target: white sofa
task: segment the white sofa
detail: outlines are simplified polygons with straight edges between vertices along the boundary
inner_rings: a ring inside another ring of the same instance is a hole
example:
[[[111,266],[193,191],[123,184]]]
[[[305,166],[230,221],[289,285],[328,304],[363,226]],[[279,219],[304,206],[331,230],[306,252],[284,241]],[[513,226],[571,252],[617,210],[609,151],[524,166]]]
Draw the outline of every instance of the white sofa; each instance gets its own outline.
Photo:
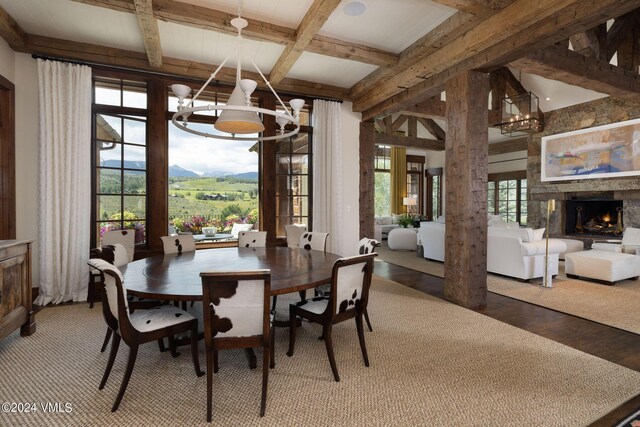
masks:
[[[524,228],[488,227],[487,246],[487,271],[520,279],[525,280],[544,276],[545,256],[546,241],[543,237],[544,229],[534,230],[530,228]],[[422,222],[418,232],[418,237],[423,247],[425,258],[443,262],[445,249],[445,224],[440,222]],[[552,275],[556,275],[558,271],[559,254],[566,250],[566,245],[560,239],[549,239],[549,270]]]
[[[400,227],[400,226],[397,222],[400,215],[395,215],[395,214],[389,217],[375,217],[374,234],[374,239],[380,242],[388,237],[389,232],[394,229]]]

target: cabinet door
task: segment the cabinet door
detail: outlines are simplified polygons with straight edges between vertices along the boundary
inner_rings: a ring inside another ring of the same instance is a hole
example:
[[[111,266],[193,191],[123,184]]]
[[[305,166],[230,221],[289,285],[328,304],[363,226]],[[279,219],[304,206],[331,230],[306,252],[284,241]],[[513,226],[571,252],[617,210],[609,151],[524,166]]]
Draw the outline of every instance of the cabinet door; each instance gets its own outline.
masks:
[[[25,254],[0,261],[0,320],[7,316],[17,308],[25,305],[24,297],[25,298],[23,286],[26,280],[25,263]]]

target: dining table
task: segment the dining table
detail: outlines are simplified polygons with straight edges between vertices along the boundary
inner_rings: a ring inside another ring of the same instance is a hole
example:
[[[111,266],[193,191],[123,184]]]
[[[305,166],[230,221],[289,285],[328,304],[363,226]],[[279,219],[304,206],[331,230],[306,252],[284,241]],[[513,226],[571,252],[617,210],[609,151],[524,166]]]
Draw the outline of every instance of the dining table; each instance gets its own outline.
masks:
[[[341,257],[336,254],[320,251],[283,247],[248,248],[240,247],[230,247],[199,250],[174,254],[157,255],[132,262],[121,268],[127,293],[142,298],[173,301],[202,301],[201,272],[223,272],[267,269],[271,270],[271,296],[304,291],[330,282],[334,263]],[[257,364],[255,355],[252,349],[246,349],[250,368],[254,369]]]

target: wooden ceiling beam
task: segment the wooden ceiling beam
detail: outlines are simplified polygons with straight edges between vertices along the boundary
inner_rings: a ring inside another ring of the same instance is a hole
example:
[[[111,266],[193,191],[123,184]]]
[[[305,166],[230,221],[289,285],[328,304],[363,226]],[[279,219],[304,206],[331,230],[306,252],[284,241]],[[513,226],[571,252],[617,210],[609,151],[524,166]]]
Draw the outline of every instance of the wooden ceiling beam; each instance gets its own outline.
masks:
[[[23,48],[26,42],[25,39],[25,33],[21,27],[17,23],[1,6],[0,8],[0,37],[2,37],[13,50],[17,50]]]
[[[526,150],[528,149],[529,137],[525,137],[521,138],[508,140],[489,144],[488,152],[489,156],[497,155],[520,151]]]
[[[608,62],[591,57],[586,57],[576,52],[553,45],[511,63],[514,67],[526,72],[603,93],[616,97],[630,98],[640,101],[640,76],[636,73],[609,64]]]
[[[432,0],[435,2],[460,11],[475,15],[481,15],[504,7],[510,2],[502,0]]]
[[[592,56],[599,59],[604,56],[606,49],[606,22],[588,30],[583,31],[571,36],[570,39],[573,50],[585,56]]]
[[[417,121],[432,135],[439,140],[445,140],[446,136],[446,132],[431,118],[417,117]]]
[[[399,130],[402,125],[407,121],[409,117],[403,114],[401,114],[397,119],[393,121],[392,126],[391,132],[389,133],[393,133]]]
[[[159,20],[236,36],[237,30],[229,23],[236,15],[214,9],[172,0],[153,0],[153,14]],[[398,63],[398,55],[390,52],[355,43],[351,43],[333,38],[315,35],[310,42],[305,50],[311,52],[327,56],[352,60],[379,66],[388,66]],[[296,29],[285,27],[245,17],[249,24],[247,28],[243,29],[243,37],[253,40],[270,42],[285,45],[296,42]],[[77,2],[129,13],[135,13],[135,9],[131,0],[72,0]]]
[[[402,110],[402,114],[410,116],[421,117],[429,119],[441,119],[446,120],[446,103],[447,102],[435,99],[430,99]],[[500,110],[488,110],[488,121],[491,126],[501,122]]]
[[[315,0],[303,18],[297,29],[295,41],[288,43],[285,49],[270,72],[269,79],[272,84],[277,84],[284,78],[314,37],[324,24],[342,0]]]
[[[25,46],[17,51],[29,53],[33,53],[94,63],[127,68],[143,71],[159,72],[194,79],[206,79],[210,76],[216,65],[167,57],[163,58],[162,67],[157,69],[150,67],[145,53],[136,52],[103,46],[27,34]],[[286,78],[273,87],[281,93],[296,94],[340,99],[344,99],[347,95],[347,89],[295,79]],[[234,84],[236,77],[236,68],[223,67],[216,76],[216,80],[225,83]],[[257,73],[245,71],[242,75],[257,81],[260,88],[268,90]]]
[[[424,75],[421,82],[408,88],[401,89],[395,88],[396,95],[381,97],[382,101],[369,107],[372,98],[354,99],[354,110],[359,111],[363,110],[363,121],[378,116],[402,111],[409,106],[417,104],[441,91],[445,82],[452,77],[467,70],[478,69],[488,72],[524,56],[537,47],[550,45],[586,29],[591,28],[614,17],[622,15],[640,6],[640,0],[632,0],[621,2],[614,0],[575,0],[561,3],[566,6],[553,15],[548,15],[528,27],[522,27],[520,32],[506,38],[499,37],[500,41],[481,51],[475,51],[472,45],[468,47],[468,57],[460,62],[450,61],[443,57],[447,55],[450,45],[445,49],[441,49],[437,58],[433,55],[420,62],[428,68],[428,59],[432,58],[434,64],[448,68],[438,71],[441,67],[433,67],[428,76]],[[503,13],[514,13],[532,6],[524,4],[519,0],[482,23],[492,22],[496,16],[501,16],[506,22],[513,23]],[[375,89],[386,94],[392,84],[388,82]],[[463,44],[473,36],[471,31],[461,39]],[[483,25],[478,25],[477,30],[489,30]],[[514,5],[518,10],[513,10]]]
[[[443,151],[445,147],[445,142],[440,140],[422,138],[406,136],[377,133],[375,135],[375,144],[383,145],[400,146],[424,149],[429,150]]]
[[[134,0],[135,12],[137,17],[138,25],[142,34],[145,48],[150,66],[154,68],[160,68],[162,65],[162,53],[159,30],[157,21],[153,14],[153,0]]]

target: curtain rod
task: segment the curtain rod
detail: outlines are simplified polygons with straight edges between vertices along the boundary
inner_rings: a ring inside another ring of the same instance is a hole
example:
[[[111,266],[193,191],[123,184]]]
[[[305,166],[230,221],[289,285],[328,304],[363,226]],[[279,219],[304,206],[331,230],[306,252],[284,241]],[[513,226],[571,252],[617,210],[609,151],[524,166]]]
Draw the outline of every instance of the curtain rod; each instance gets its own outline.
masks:
[[[207,79],[193,78],[156,71],[141,70],[133,68],[103,64],[95,62],[81,60],[77,60],[51,56],[35,54],[30,55],[35,59],[40,59],[56,61],[66,63],[81,65],[85,65],[91,67],[102,68],[111,70],[131,72],[142,73],[161,77],[172,78],[177,78],[191,80],[197,82],[203,82]],[[292,96],[298,96],[305,97],[308,99],[315,99],[343,103],[343,100],[334,98],[303,95],[291,92],[283,91],[279,92],[285,94]],[[233,84],[222,82],[215,80],[215,86],[234,87]]]

